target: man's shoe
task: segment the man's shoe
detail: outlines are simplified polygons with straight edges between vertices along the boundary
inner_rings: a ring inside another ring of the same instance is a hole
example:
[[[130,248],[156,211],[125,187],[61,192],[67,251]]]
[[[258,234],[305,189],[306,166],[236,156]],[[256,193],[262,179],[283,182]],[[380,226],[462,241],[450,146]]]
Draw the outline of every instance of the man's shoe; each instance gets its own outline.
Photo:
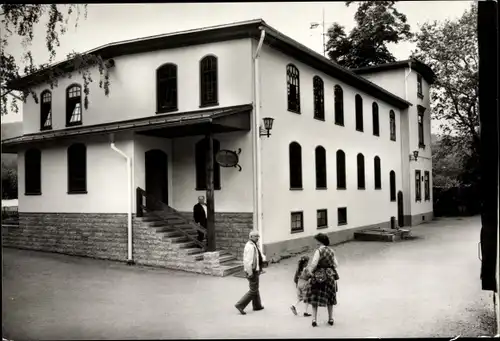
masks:
[[[236,305],[235,304],[235,308],[241,313],[239,314],[246,315],[246,312],[241,308]]]
[[[265,308],[262,306],[258,308],[255,308],[252,310],[257,311],[262,310]]]

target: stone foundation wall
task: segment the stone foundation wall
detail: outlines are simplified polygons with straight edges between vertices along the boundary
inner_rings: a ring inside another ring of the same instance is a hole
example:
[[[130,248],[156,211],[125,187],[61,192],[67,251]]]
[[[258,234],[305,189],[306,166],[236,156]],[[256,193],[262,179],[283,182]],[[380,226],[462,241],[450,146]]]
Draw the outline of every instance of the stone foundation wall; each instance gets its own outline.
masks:
[[[236,256],[238,260],[242,260],[244,246],[248,239],[248,235],[253,227],[253,213],[239,212],[230,213],[222,212],[215,212],[215,219],[216,241],[217,250],[218,249],[229,251],[232,255]],[[183,216],[191,221],[193,220],[193,216],[192,212],[180,212]]]
[[[2,246],[7,247],[61,253],[70,255],[83,256],[104,259],[126,261],[127,257],[127,214],[58,213],[19,213],[19,227],[2,227]]]

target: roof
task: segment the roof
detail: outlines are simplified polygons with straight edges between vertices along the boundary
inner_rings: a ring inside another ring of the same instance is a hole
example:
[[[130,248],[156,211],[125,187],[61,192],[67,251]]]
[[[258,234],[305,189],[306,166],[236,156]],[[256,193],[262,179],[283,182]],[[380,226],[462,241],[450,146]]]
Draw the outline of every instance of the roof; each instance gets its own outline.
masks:
[[[207,123],[218,123],[213,120],[221,119],[232,115],[251,111],[253,107],[250,103],[244,105],[234,106],[222,108],[217,108],[171,114],[173,113],[159,115],[137,119],[94,125],[73,127],[64,129],[55,130],[39,133],[28,134],[21,136],[2,140],[2,152],[9,152],[12,147],[23,144],[28,143],[42,142],[62,138],[68,138],[76,136],[106,134],[127,131],[142,131],[159,129],[186,126]]]
[[[405,68],[409,66],[414,70],[421,74],[424,79],[430,84],[434,83],[436,76],[432,69],[430,67],[416,59],[410,59],[406,60],[372,66],[351,69],[354,73],[359,74],[373,73],[378,72],[399,69]]]
[[[260,39],[261,27],[266,30],[266,38],[264,43],[291,56],[296,59],[369,94],[394,106],[399,109],[404,109],[412,104],[347,69],[342,67],[280,32],[268,25],[261,19],[240,22],[165,34],[111,43],[86,52],[84,54],[100,55],[105,60],[120,56],[199,44],[246,38]],[[46,81],[51,69],[57,67],[67,70],[72,68],[72,62],[67,60],[32,74],[24,76],[9,83],[8,87],[17,90],[21,90],[31,85]]]

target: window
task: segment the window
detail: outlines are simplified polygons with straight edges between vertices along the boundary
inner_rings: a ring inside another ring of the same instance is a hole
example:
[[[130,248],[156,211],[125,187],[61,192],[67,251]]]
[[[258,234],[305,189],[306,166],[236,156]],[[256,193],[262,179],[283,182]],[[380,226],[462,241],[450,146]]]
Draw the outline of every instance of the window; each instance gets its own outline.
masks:
[[[422,81],[422,77],[421,75],[417,75],[417,94],[419,98],[423,99],[424,95],[423,97]]]
[[[73,126],[82,124],[82,108],[81,89],[81,85],[75,84],[70,86],[67,90],[66,103],[66,126]]]
[[[423,120],[424,122],[424,116],[425,108],[419,105],[417,105],[418,111],[418,138],[419,148],[425,148],[424,137],[424,125]]]
[[[68,149],[67,153],[68,171],[68,194],[82,194],[87,193],[86,182],[86,172],[87,168],[86,161],[86,145],[79,143],[71,145]]]
[[[357,156],[357,173],[358,189],[365,189],[365,171],[364,158],[363,154],[359,153]]]
[[[322,80],[319,76],[315,76],[313,79],[313,84],[314,106],[314,118],[321,120],[325,120],[324,109],[324,84]]]
[[[288,64],[286,68],[287,76],[287,86],[288,106],[288,110],[293,112],[300,113],[300,87],[299,70],[292,64]]]
[[[217,57],[213,56],[205,56],[200,62],[200,107],[202,107],[218,105],[218,66]]]
[[[291,233],[295,233],[302,232],[304,231],[303,220],[303,212],[292,212],[291,215]]]
[[[417,201],[421,201],[421,171],[419,170],[415,170],[415,200]]]
[[[343,208],[338,208],[338,226],[345,225],[347,224],[347,208],[345,207],[341,207]]]
[[[322,228],[326,228],[328,227],[327,210],[325,209],[319,209],[321,210],[317,210],[317,227],[318,229]]]
[[[301,150],[301,146],[296,142],[292,142],[289,146],[289,161],[290,189],[302,189],[302,173]]]
[[[375,189],[381,189],[381,162],[379,157],[377,156],[375,156],[374,161],[374,177]]]
[[[395,114],[393,110],[390,110],[390,138],[392,141],[396,141],[396,125]]]
[[[26,151],[25,154],[25,195],[41,195],[41,151],[37,149],[33,148]]]
[[[363,132],[363,105],[362,98],[358,93],[355,97],[355,114],[356,130],[362,132]]]
[[[41,122],[41,130],[48,130],[52,129],[51,100],[51,92],[48,90],[46,90],[42,92],[41,97],[41,110],[40,114]]]
[[[346,189],[346,175],[345,154],[342,150],[338,150],[336,154],[336,160],[337,182],[337,189]]]
[[[375,102],[373,102],[372,105],[372,111],[373,131],[373,135],[376,136],[380,136],[379,116],[379,111],[378,104]]]
[[[157,113],[163,113],[177,110],[177,66],[174,64],[165,64],[157,69],[156,73],[157,79]]]
[[[396,201],[396,178],[395,173],[394,171],[390,171],[390,201],[392,202]]]
[[[315,155],[316,177],[316,188],[319,189],[325,189],[327,188],[327,184],[326,161],[326,153],[325,149],[321,146],[317,146],[315,150]]]
[[[206,164],[206,160],[209,147],[207,138],[203,138],[203,139],[197,142],[195,146],[195,156],[196,178],[196,190],[206,190],[207,186],[207,181]],[[213,165],[214,187],[215,190],[221,190],[220,171],[220,166],[215,160],[215,156],[220,149],[220,143],[217,139],[213,139]]]
[[[424,195],[424,200],[428,201],[429,199],[430,201],[430,173],[429,171],[425,171],[424,174],[424,188],[425,192]]]
[[[334,112],[335,118],[335,124],[343,126],[344,124],[343,102],[343,92],[342,88],[338,85],[335,85],[334,90],[335,114]]]

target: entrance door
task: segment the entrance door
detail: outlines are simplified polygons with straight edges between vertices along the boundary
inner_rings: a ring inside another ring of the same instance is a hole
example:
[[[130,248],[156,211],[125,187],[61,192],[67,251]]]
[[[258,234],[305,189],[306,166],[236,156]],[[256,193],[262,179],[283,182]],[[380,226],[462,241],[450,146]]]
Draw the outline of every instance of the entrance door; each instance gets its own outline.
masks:
[[[168,205],[168,162],[166,153],[160,150],[150,150],[145,153],[145,186],[145,190],[148,196],[151,196],[160,201]],[[161,205],[155,205],[152,200],[146,200],[146,207],[151,210],[160,209]]]
[[[399,227],[403,227],[404,225],[404,214],[403,199],[403,195],[402,191],[399,191],[397,195],[398,216],[398,225]]]

